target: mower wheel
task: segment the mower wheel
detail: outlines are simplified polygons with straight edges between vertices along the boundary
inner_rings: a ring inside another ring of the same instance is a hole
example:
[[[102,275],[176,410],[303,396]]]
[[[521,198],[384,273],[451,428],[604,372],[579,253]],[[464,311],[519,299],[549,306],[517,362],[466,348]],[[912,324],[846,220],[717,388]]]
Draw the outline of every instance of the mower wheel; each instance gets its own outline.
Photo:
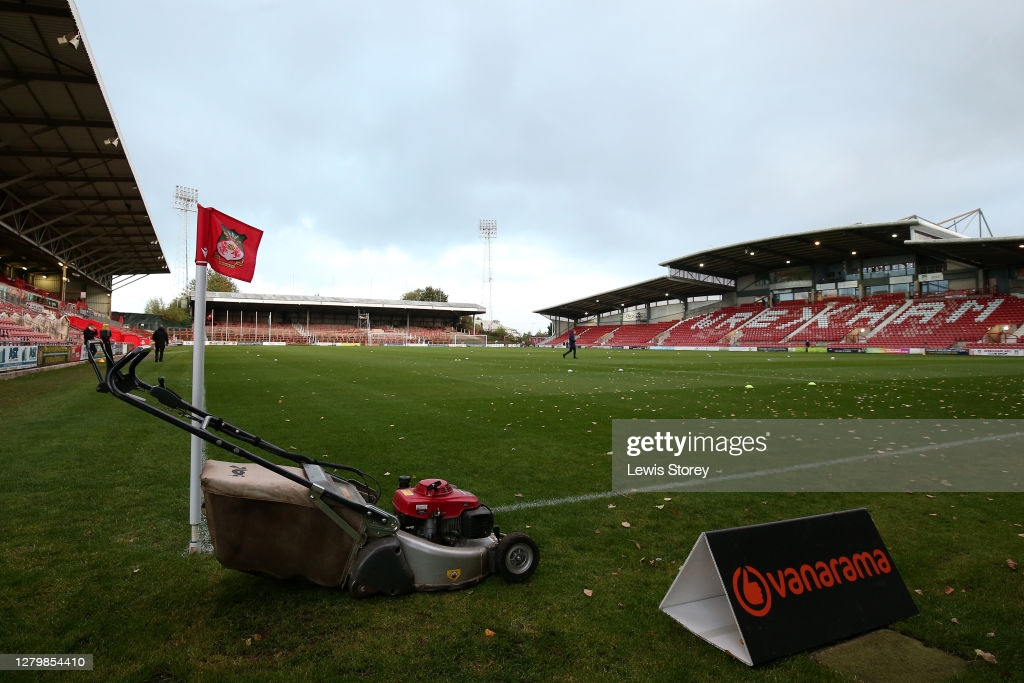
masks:
[[[530,578],[536,569],[539,561],[539,549],[536,543],[527,534],[520,532],[515,532],[503,535],[497,547],[498,559],[498,571],[504,580],[514,583],[523,582]]]
[[[375,593],[373,589],[361,583],[354,581],[350,581],[349,586],[349,591],[352,596],[357,599],[367,598]]]

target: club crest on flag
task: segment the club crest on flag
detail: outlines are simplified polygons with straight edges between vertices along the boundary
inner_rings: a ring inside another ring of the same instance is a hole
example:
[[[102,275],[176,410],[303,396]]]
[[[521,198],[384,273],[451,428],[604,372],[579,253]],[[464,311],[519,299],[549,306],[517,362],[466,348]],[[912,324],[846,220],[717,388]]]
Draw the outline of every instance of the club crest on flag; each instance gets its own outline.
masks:
[[[215,252],[223,261],[222,266],[227,267],[240,267],[244,265],[245,256],[244,243],[246,239],[245,235],[233,231],[221,224],[221,234],[217,239]]]

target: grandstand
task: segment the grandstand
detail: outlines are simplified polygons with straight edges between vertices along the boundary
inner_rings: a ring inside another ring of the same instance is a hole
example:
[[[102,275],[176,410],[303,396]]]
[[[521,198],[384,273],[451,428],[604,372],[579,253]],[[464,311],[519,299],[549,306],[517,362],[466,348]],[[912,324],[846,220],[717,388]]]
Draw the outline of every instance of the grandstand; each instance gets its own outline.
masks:
[[[0,72],[4,73],[3,106],[0,110],[0,139],[5,143],[0,166],[0,277],[11,298],[55,310],[70,303],[110,316],[110,295],[116,287],[147,275],[170,272],[133,169],[71,4],[64,0],[27,0],[0,5]]]
[[[831,304],[823,301],[809,303],[800,301],[785,301],[764,309],[742,327],[738,340],[747,345],[753,344],[765,346],[778,345],[795,336],[801,330]]]
[[[665,349],[829,349],[844,351],[955,352],[1024,355],[1024,237],[980,237],[986,219],[979,209],[936,223],[914,216],[886,223],[853,225],[778,236],[727,246],[666,261],[664,276],[535,311],[551,320],[554,334],[541,345],[561,346],[573,328],[580,347],[619,347]],[[980,236],[970,238],[956,229],[975,221]]]
[[[475,324],[464,325],[465,319],[483,315],[485,309],[478,304],[422,301],[241,293],[237,292],[208,292],[206,296],[206,339],[214,343],[278,343],[301,345],[425,345],[444,344],[475,345],[484,343],[484,338],[469,332]],[[192,327],[169,328],[169,332],[177,342],[192,342]]]
[[[535,311],[551,320],[553,335],[542,344],[560,346],[574,328],[580,347],[751,349],[803,348],[846,350],[908,350],[1024,354],[1024,237],[982,237],[983,214],[977,210],[935,223],[916,216],[883,223],[856,224],[781,235],[725,246],[665,261],[660,277]],[[127,344],[146,343],[149,331],[124,325],[110,309],[110,295],[119,286],[169,269],[73,6],[65,0],[26,0],[0,5],[0,70],[8,75],[0,117],[0,137],[6,144],[0,163],[0,317],[0,345],[76,345],[83,325],[109,326],[115,339]],[[360,299],[208,293],[206,338],[216,343],[355,344],[478,344],[481,338],[461,332],[463,318],[486,312],[478,305]],[[192,328],[172,330],[175,342],[190,342]],[[975,222],[979,237],[967,237],[960,228]]]
[[[169,272],[128,156],[71,6],[66,0],[28,0],[0,5],[0,72],[4,73],[3,106],[0,110],[0,138],[5,145],[0,160],[0,337],[4,359],[38,357],[40,365],[80,358],[81,330],[74,325],[108,326],[117,342],[142,343],[149,333],[130,330],[111,317],[110,295],[118,285],[149,274]],[[46,353],[28,353],[46,347]],[[0,371],[11,366],[0,363]]]

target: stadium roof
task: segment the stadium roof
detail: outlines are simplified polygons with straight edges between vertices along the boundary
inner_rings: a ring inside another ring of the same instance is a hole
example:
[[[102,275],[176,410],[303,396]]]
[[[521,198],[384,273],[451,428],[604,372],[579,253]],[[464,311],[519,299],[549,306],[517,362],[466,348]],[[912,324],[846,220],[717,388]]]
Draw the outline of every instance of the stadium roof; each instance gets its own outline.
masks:
[[[969,237],[916,216],[896,221],[873,224],[857,224],[778,236],[739,243],[665,261],[660,264],[668,269],[668,275],[535,311],[551,318],[578,319],[663,300],[720,294],[735,291],[735,281],[744,276],[817,263],[846,262],[852,259],[866,259],[903,254],[943,261],[950,260],[980,268],[1024,265],[1024,236],[1000,238],[977,238]]]
[[[656,278],[613,290],[584,297],[535,312],[549,317],[575,320],[594,315],[659,301],[722,294],[736,290],[734,280],[709,275],[705,278],[694,278],[666,276]]]
[[[915,216],[892,222],[872,224],[857,224],[778,236],[736,244],[669,260],[659,264],[674,270],[713,274],[734,279],[743,275],[777,270],[792,266],[890,256],[901,254],[930,256],[959,261],[980,267],[1009,265],[1024,262],[1024,249],[1018,247],[1024,241],[1024,237],[1002,238],[971,238]]]
[[[62,274],[61,262],[69,266],[69,277],[86,279],[110,291],[115,276],[165,273],[169,271],[115,120],[68,0],[10,0],[0,2],[0,179],[0,261],[32,274]]]

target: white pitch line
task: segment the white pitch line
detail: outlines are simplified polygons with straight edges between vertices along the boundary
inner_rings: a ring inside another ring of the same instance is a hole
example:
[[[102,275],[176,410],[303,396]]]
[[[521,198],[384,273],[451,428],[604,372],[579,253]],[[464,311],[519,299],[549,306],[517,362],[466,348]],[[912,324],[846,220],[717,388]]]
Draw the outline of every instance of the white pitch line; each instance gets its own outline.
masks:
[[[819,384],[843,382],[847,380],[837,379],[805,378],[793,377],[785,377],[775,374],[735,373],[725,372],[682,369],[669,371],[676,374],[693,375],[700,377],[742,378],[749,380],[759,380],[786,382],[786,383],[814,381]]]
[[[537,508],[559,506],[567,504],[597,500],[628,495],[634,491],[626,492],[606,491],[567,497],[530,501],[492,508],[492,511],[497,513],[523,510]]]
[[[523,502],[492,508],[493,512],[499,513],[546,507],[552,507],[575,503],[625,496],[637,493],[664,492],[674,492],[682,488],[691,488],[705,484],[741,480],[811,469],[833,465],[867,461],[882,458],[915,454],[938,449],[951,448],[1001,439],[1024,437],[1024,432],[1007,433],[934,444],[911,448],[817,462],[800,464],[777,468],[721,476],[705,480],[698,480],[655,485],[622,491],[611,491]]]

